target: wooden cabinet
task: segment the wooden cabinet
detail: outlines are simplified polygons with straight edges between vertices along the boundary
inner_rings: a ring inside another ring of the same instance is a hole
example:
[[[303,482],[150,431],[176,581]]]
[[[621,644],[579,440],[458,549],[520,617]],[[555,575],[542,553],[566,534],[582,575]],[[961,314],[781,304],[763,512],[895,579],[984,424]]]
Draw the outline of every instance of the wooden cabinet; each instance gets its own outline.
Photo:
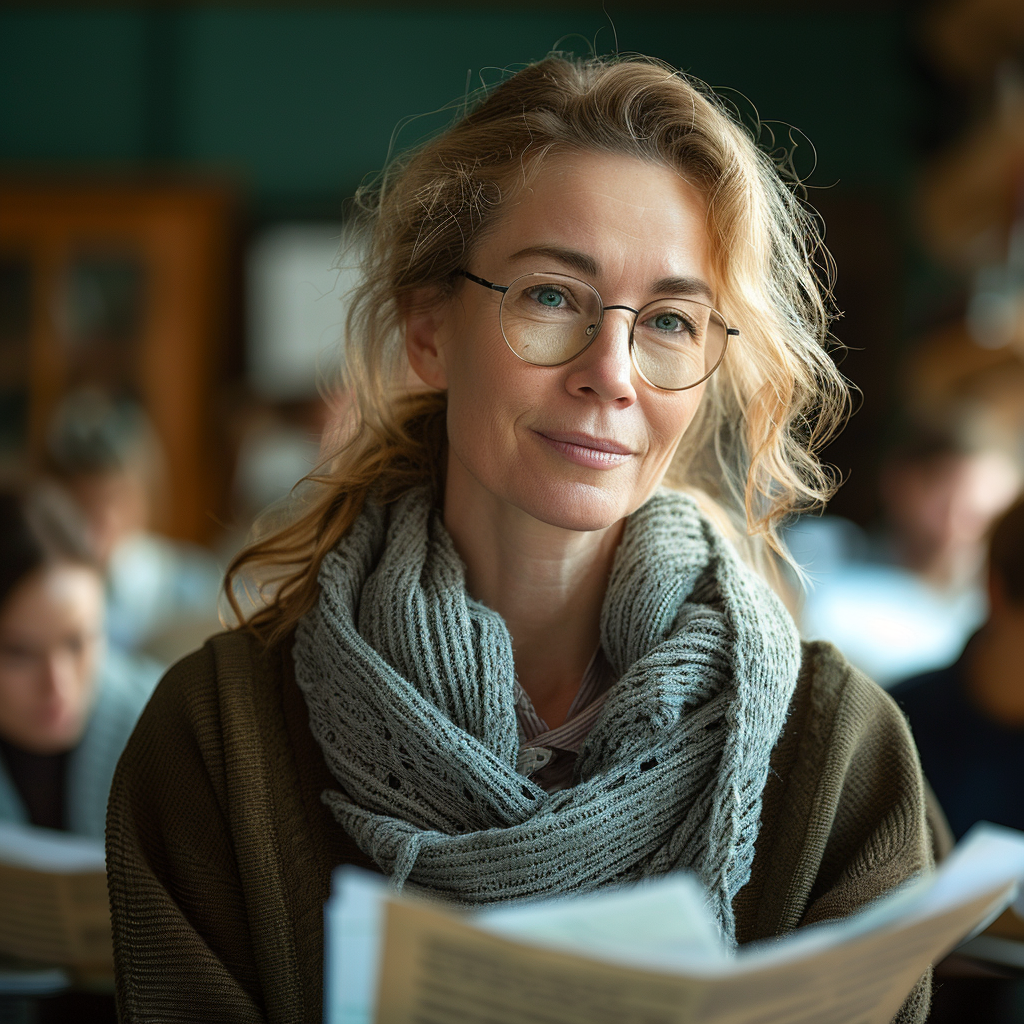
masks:
[[[48,424],[61,398],[73,389],[92,386],[139,400],[149,415],[166,453],[168,502],[155,526],[173,536],[203,542],[213,534],[226,487],[215,391],[223,356],[231,248],[233,204],[229,191],[218,187],[188,185],[0,183],[0,462],[38,466],[42,461]]]

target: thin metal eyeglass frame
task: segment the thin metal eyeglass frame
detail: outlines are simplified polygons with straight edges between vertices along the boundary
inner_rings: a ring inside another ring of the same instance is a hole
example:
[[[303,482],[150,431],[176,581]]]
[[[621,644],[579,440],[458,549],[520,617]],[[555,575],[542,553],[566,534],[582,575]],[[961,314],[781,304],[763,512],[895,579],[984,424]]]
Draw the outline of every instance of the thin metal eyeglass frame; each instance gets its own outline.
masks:
[[[499,309],[499,324],[502,328],[502,334],[508,348],[516,357],[530,365],[543,366],[561,366],[569,363],[585,352],[599,335],[606,310],[624,310],[633,314],[629,332],[629,351],[631,363],[643,380],[655,389],[671,392],[678,392],[691,389],[707,380],[721,364],[724,359],[730,337],[740,336],[740,330],[728,326],[723,316],[713,307],[695,300],[689,300],[705,306],[720,317],[725,328],[725,338],[720,355],[714,366],[698,380],[679,388],[666,388],[651,381],[639,366],[635,353],[634,330],[641,310],[625,305],[605,305],[599,292],[588,283],[559,272],[558,276],[577,282],[593,290],[601,304],[600,316],[592,336],[586,345],[573,355],[559,363],[549,364],[535,363],[525,358],[515,351],[504,332],[504,326],[501,322]],[[502,299],[512,286],[502,286],[477,276],[461,268],[456,273],[479,285],[502,294]],[[529,273],[516,278],[512,284],[521,279],[535,274]]]

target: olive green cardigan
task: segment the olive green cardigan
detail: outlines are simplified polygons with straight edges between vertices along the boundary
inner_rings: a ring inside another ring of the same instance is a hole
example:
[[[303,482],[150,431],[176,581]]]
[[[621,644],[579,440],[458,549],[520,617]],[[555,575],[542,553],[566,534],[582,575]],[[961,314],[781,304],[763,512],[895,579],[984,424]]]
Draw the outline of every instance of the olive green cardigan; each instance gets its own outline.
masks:
[[[121,1022],[319,1022],[322,1015],[323,911],[332,869],[343,862],[374,868],[319,800],[322,790],[337,787],[310,732],[303,696],[295,684],[289,643],[266,652],[245,631],[219,635],[168,671],[140,721],[118,765],[108,809],[107,850],[119,1011]],[[904,719],[888,695],[849,666],[828,644],[806,645],[803,667],[785,730],[773,754],[751,879],[733,903],[740,942],[786,933],[801,925],[849,914],[932,863],[931,839],[918,757]],[[897,1018],[903,1024],[926,1020],[931,977],[924,977]]]

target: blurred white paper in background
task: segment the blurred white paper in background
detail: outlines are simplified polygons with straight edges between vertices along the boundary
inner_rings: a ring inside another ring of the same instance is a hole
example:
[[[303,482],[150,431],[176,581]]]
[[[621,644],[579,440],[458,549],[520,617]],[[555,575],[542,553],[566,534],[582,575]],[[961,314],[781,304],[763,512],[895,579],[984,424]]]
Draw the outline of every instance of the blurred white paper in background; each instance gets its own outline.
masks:
[[[102,840],[61,831],[37,827],[13,821],[0,821],[0,864],[44,872],[66,873],[79,872],[103,872],[105,868],[105,852]]]
[[[234,485],[236,505],[243,515],[252,516],[286,496],[297,482],[316,467],[319,453],[319,439],[308,432],[297,427],[271,421],[251,429],[241,441],[237,457]]]
[[[261,232],[249,248],[246,272],[247,342],[247,375],[254,392],[271,403],[309,399],[317,394],[318,371],[332,372],[341,360],[340,342],[348,306],[347,298],[358,281],[359,249],[350,245],[350,237],[340,223],[280,223]],[[340,255],[343,266],[337,267]]]

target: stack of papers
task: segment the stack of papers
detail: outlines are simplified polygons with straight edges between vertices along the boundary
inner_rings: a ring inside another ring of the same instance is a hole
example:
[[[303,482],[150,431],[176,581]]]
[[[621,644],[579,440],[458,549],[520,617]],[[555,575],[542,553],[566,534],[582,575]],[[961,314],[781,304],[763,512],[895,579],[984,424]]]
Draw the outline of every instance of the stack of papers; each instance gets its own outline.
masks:
[[[53,830],[0,821],[0,952],[19,959],[78,968],[89,974],[108,975],[112,973],[111,931],[102,842]]]
[[[700,885],[691,876],[676,874],[584,896],[528,902],[466,914],[429,900],[396,896],[381,877],[344,866],[335,873],[332,896],[326,908],[325,1021],[330,1024],[522,1024],[541,1020],[547,1024],[768,1024],[888,1024],[927,967],[984,926],[1010,903],[1024,874],[1024,834],[983,824],[972,830],[938,871],[908,884],[851,917],[798,930],[792,935],[728,951],[706,909]]]

